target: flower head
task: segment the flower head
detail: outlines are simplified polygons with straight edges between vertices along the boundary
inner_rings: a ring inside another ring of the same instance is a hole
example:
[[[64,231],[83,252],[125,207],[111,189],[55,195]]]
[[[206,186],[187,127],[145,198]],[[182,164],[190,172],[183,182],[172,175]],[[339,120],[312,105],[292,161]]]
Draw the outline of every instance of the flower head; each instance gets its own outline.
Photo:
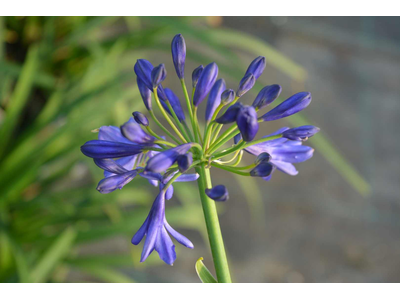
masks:
[[[140,59],[135,63],[134,70],[139,91],[145,107],[152,119],[151,125],[157,125],[164,135],[159,135],[151,128],[149,120],[146,115],[139,111],[135,111],[130,119],[120,127],[110,126],[102,126],[98,131],[98,139],[88,141],[80,148],[83,154],[94,159],[95,164],[104,171],[104,178],[97,184],[97,190],[101,193],[110,193],[120,189],[136,178],[145,178],[150,184],[158,189],[158,194],[143,224],[132,238],[132,243],[136,245],[145,238],[141,259],[144,262],[154,249],[163,261],[172,266],[176,258],[175,248],[171,236],[187,248],[193,248],[193,244],[169,225],[165,216],[166,201],[173,198],[175,182],[196,181],[200,175],[205,177],[199,185],[202,198],[208,197],[216,201],[226,201],[230,197],[227,188],[222,185],[211,186],[208,169],[216,167],[239,175],[258,177],[269,180],[276,169],[291,175],[299,173],[293,165],[307,160],[312,157],[314,149],[301,143],[318,132],[319,128],[309,125],[290,129],[285,127],[274,133],[256,140],[260,122],[277,120],[294,114],[307,107],[311,101],[311,94],[307,92],[297,93],[266,113],[259,117],[258,111],[272,103],[280,95],[282,88],[277,84],[266,86],[259,92],[252,105],[247,105],[243,96],[251,90],[265,69],[266,58],[260,55],[251,62],[239,84],[237,91],[227,88],[224,78],[218,79],[218,67],[215,62],[196,68],[192,74],[192,98],[187,90],[184,77],[186,54],[185,40],[180,33],[173,38],[171,45],[172,58],[176,73],[182,86],[187,108],[186,110],[175,92],[162,85],[167,73],[163,63],[155,67],[148,60]],[[205,109],[205,126],[203,137],[198,117],[198,108],[208,95],[208,99]],[[244,152],[255,155],[255,164],[239,166]],[[152,96],[155,100],[157,112],[152,108]],[[195,167],[199,174],[189,172]],[[165,122],[158,119],[161,114]],[[190,120],[189,127],[186,120]],[[209,188],[205,189],[205,182]]]

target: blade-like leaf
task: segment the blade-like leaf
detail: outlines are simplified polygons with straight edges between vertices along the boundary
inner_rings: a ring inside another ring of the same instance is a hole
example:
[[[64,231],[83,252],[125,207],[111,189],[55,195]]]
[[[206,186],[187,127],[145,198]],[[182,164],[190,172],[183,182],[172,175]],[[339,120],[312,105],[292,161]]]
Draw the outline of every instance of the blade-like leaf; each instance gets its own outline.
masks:
[[[72,228],[67,228],[53,243],[47,251],[43,255],[39,261],[33,269],[30,276],[34,282],[45,282],[48,277],[54,269],[54,268],[68,253],[72,247],[76,236],[76,231]]]
[[[204,257],[200,257],[197,261],[195,265],[195,267],[197,274],[202,282],[203,283],[217,283],[217,281],[210,272],[207,268],[202,261]]]

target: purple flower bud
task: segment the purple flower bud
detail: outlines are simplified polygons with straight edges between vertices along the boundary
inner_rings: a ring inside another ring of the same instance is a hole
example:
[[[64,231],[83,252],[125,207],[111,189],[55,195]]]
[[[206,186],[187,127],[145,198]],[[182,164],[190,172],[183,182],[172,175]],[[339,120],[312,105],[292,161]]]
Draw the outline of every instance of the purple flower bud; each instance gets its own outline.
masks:
[[[141,127],[138,123],[136,123],[132,118],[127,122],[125,123],[120,127],[122,135],[128,139],[132,142],[140,144],[147,144],[152,143],[155,139],[154,137],[146,133]]]
[[[220,104],[221,102],[221,95],[225,88],[225,83],[224,79],[220,79],[216,81],[211,90],[208,98],[206,110],[205,115],[205,119],[208,123],[210,121],[215,111]]]
[[[259,126],[257,118],[257,114],[255,108],[251,106],[243,106],[238,112],[236,121],[239,129],[242,135],[244,141],[248,142],[253,140],[257,133],[259,128]]]
[[[142,113],[138,111],[136,111],[132,113],[133,116],[135,121],[139,124],[147,127],[148,125],[149,127],[149,122],[146,116]]]
[[[185,41],[182,35],[181,34],[177,34],[173,39],[171,45],[171,47],[172,57],[176,72],[179,79],[183,79],[184,77],[184,72],[186,53],[186,46]]]
[[[151,76],[152,71],[154,67],[153,66],[150,62],[144,59],[138,59],[134,67],[134,69],[135,73],[140,80],[146,85],[148,89],[152,91],[153,87]]]
[[[229,196],[228,191],[224,185],[219,185],[215,186],[211,189],[206,189],[205,192],[209,198],[213,199],[213,200],[221,202],[225,201],[229,199]]]
[[[165,80],[167,73],[164,64],[160,64],[160,65],[154,68],[151,73],[152,87],[154,88],[158,87],[161,82]]]
[[[252,74],[247,74],[245,77],[244,76],[240,82],[239,87],[236,93],[237,97],[241,97],[253,87],[256,81],[256,79],[254,75]]]
[[[233,105],[229,107],[223,115],[215,120],[217,122],[215,123],[224,124],[228,124],[233,122],[236,121],[237,116],[239,111],[243,106],[243,104],[239,102],[238,102]]]
[[[310,125],[304,125],[306,126],[302,126],[295,128],[289,129],[283,132],[282,136],[291,140],[301,141],[305,141],[310,137],[311,137],[321,130],[317,127]]]
[[[228,89],[224,91],[221,96],[221,102],[223,105],[227,105],[233,101],[235,97],[235,91],[231,89]]]
[[[178,156],[177,159],[178,168],[181,173],[183,173],[187,171],[189,169],[193,162],[193,156],[191,152],[186,153],[186,154]]]
[[[195,69],[192,74],[192,87],[195,88],[199,79],[200,76],[204,69],[203,65],[201,65]]]
[[[216,80],[218,75],[218,68],[217,64],[214,62],[206,66],[201,74],[197,83],[196,88],[193,99],[193,103],[196,108],[205,98],[210,91]]]
[[[272,172],[274,168],[274,167],[272,164],[265,162],[258,164],[255,168],[250,171],[250,175],[254,177],[265,177],[269,176]]]
[[[265,57],[261,56],[258,57],[252,61],[247,70],[245,75],[252,74],[254,75],[255,79],[257,79],[260,77],[264,70],[266,65],[266,61]]]
[[[260,154],[259,154],[256,159],[255,162],[256,165],[258,165],[262,163],[266,163],[270,161],[271,159],[271,155],[269,153],[265,152],[264,152]]]
[[[238,144],[240,141],[241,139],[242,141],[242,136],[240,133],[238,134],[234,137],[234,144]]]
[[[81,148],[81,152],[85,155],[92,158],[112,158],[123,157],[127,156],[134,155],[141,153],[147,145],[145,144],[132,144],[117,142],[101,140],[92,140],[85,143]]]
[[[120,174],[108,177],[105,178],[100,181],[96,189],[101,193],[104,194],[110,193],[115,190],[118,189],[122,189],[122,187],[128,183],[137,175],[137,171],[135,170],[131,170],[133,171],[128,171],[122,174]]]
[[[189,151],[192,145],[191,143],[186,143],[188,144],[183,144],[171,149],[159,153],[153,157],[149,159],[145,168],[144,172],[154,172],[158,173],[166,171],[166,170],[174,164],[177,159],[178,155],[182,155]]]
[[[139,77],[137,77],[137,83],[139,91],[143,100],[145,106],[148,111],[152,110],[151,93],[151,92]]]
[[[184,121],[185,119],[185,115],[183,110],[179,99],[171,89],[167,88],[164,89],[165,94],[178,118],[180,122]],[[170,115],[172,115],[169,109],[169,108],[165,102],[161,101],[161,102],[163,106]]]
[[[307,107],[310,103],[312,98],[311,93],[307,92],[300,92],[290,97],[286,100],[259,118],[265,121],[270,121],[280,119],[294,114],[302,110]]]
[[[275,100],[280,94],[282,90],[281,86],[275,84],[273,85],[267,86],[262,89],[257,96],[252,105],[255,108],[259,110],[260,109],[267,106]]]

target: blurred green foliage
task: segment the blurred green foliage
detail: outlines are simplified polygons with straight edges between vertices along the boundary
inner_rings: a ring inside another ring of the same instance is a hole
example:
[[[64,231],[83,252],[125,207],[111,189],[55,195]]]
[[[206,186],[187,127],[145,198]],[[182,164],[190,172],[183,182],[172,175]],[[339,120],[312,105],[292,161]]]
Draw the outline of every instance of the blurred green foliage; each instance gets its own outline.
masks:
[[[169,52],[171,36],[179,32],[185,36],[187,43],[201,43],[204,47],[189,47],[188,58],[197,64],[210,62],[217,57],[222,77],[239,80],[247,66],[239,57],[239,50],[254,56],[263,55],[267,57],[267,63],[295,81],[303,82],[307,75],[304,69],[259,39],[223,28],[217,28],[220,18],[118,17],[0,17],[0,259],[0,282],[64,282],[70,270],[78,270],[89,275],[96,280],[111,282],[126,282],[141,281],[145,266],[137,267],[141,249],[133,246],[130,254],[86,255],[79,253],[79,246],[121,235],[128,241],[146,217],[154,196],[151,188],[141,179],[137,179],[117,193],[102,195],[95,190],[96,182],[102,178],[102,172],[82,155],[78,147],[96,135],[91,130],[103,125],[124,123],[132,111],[142,109],[142,103],[136,87],[133,66],[136,59],[149,57],[157,51]],[[206,239],[199,197],[193,195],[191,184],[176,184],[175,191],[180,203],[167,210],[169,222],[178,227],[196,230]],[[313,139],[313,145],[352,186],[362,194],[368,194],[369,185],[334,148],[321,133]],[[255,183],[242,182],[243,192],[256,221],[262,223],[262,197]],[[294,126],[309,123],[303,115],[295,115],[288,119]],[[134,276],[129,276],[118,270],[121,266],[132,267]],[[163,263],[154,255],[146,262],[146,266]],[[252,195],[243,187],[252,184]],[[259,82],[255,91],[262,87]]]

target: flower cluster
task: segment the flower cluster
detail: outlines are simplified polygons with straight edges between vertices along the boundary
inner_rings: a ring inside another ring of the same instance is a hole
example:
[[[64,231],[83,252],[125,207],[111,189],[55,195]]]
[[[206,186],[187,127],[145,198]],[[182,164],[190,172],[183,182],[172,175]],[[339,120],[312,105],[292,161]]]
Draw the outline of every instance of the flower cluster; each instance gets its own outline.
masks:
[[[133,68],[137,76],[137,85],[147,111],[153,121],[166,136],[160,136],[151,128],[149,119],[141,112],[133,112],[132,117],[120,127],[110,126],[99,127],[98,139],[89,141],[80,148],[84,155],[92,158],[97,166],[104,170],[104,178],[98,183],[97,190],[101,193],[109,193],[121,188],[138,176],[146,178],[150,184],[159,188],[159,192],[144,223],[132,238],[132,243],[136,245],[146,236],[142,253],[141,261],[145,261],[154,249],[163,261],[171,266],[176,258],[175,247],[170,236],[186,247],[193,248],[193,244],[169,225],[165,216],[165,201],[173,198],[173,182],[199,180],[199,168],[210,168],[214,166],[239,175],[259,177],[269,181],[275,169],[296,176],[298,172],[293,164],[302,162],[312,157],[313,149],[301,143],[318,132],[318,128],[310,125],[293,128],[285,127],[271,134],[255,140],[261,122],[266,122],[288,117],[306,108],[311,103],[311,94],[307,92],[297,93],[259,117],[258,112],[266,107],[279,97],[282,88],[275,84],[264,87],[258,94],[251,106],[238,101],[255,85],[256,81],[262,74],[266,65],[266,57],[259,56],[251,62],[236,90],[227,89],[224,79],[218,79],[218,65],[213,62],[205,66],[200,66],[192,72],[192,97],[189,97],[184,80],[186,50],[185,39],[179,34],[174,37],[171,47],[172,58],[176,73],[181,83],[186,101],[187,111],[186,114],[178,96],[171,90],[162,86],[167,74],[164,63],[155,67],[146,59],[139,59]],[[214,201],[226,201],[229,197],[228,191],[224,185],[217,185],[201,191]],[[205,117],[204,135],[200,127],[197,114],[198,107],[207,98]],[[247,166],[238,166],[245,151],[256,156],[254,163]],[[169,130],[157,118],[154,108],[155,106],[168,124]],[[225,131],[220,133],[224,124],[232,124]],[[187,173],[194,168],[196,173]],[[228,142],[230,145],[222,149]]]

